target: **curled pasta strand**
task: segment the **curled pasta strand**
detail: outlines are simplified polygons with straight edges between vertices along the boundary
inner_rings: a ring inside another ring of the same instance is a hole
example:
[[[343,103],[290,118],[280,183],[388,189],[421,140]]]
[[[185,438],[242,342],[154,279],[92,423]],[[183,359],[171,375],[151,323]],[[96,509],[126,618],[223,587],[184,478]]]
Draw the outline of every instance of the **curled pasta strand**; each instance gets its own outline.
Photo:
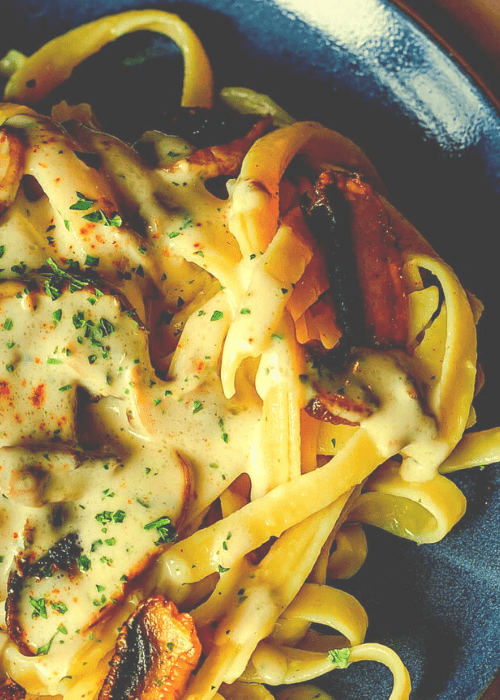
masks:
[[[426,396],[426,401],[437,422],[438,438],[427,443],[416,443],[405,448],[404,453],[406,458],[402,467],[402,474],[410,479],[426,478],[426,474],[419,475],[419,464],[435,465],[436,470],[459,441],[466,427],[474,392],[477,360],[475,320],[467,295],[452,270],[442,261],[430,255],[407,253],[407,264],[414,268],[424,268],[434,274],[438,279],[444,294],[444,304],[437,318],[426,332],[428,342],[441,349],[438,355],[439,372],[435,372],[436,354],[424,341],[416,347],[414,355],[415,368],[420,376],[428,377]],[[427,366],[429,358],[432,366]]]
[[[288,684],[310,680],[324,674],[332,669],[332,659],[327,650],[338,645],[337,639],[326,636],[327,651],[315,651],[316,641],[314,634],[310,642],[307,636],[302,640],[298,649],[282,643],[278,644],[271,639],[260,642],[253,654],[241,680],[266,683],[272,685]],[[306,583],[282,615],[283,620],[300,620],[325,625],[341,633],[340,643],[347,641],[350,646],[362,643],[365,635],[368,622],[364,608],[350,595],[329,586]]]
[[[295,598],[281,615],[285,619],[298,619],[327,626],[339,632],[347,638],[351,645],[360,644],[364,639],[368,623],[368,618],[362,606],[352,595],[327,585],[305,583]]]
[[[346,523],[339,531],[335,538],[336,549],[330,557],[328,561],[327,572],[329,578],[334,579],[347,579],[353,576],[360,569],[366,558],[367,552],[367,542],[365,533],[361,524],[353,523]]]
[[[181,579],[186,582],[194,582],[216,571],[218,566],[227,567],[232,565],[236,559],[258,547],[271,537],[276,536],[327,506],[356,485],[360,483],[384,460],[370,436],[363,429],[359,429],[338,455],[322,468],[304,474],[292,481],[278,486],[261,498],[252,501],[235,513],[211,526],[196,532],[185,540],[173,545],[161,558],[162,564],[174,579]],[[228,531],[233,533],[231,547],[226,550],[220,548],[219,543],[224,540]],[[199,555],[200,551],[205,552],[202,559]],[[304,493],[308,493],[308,498],[304,500]]]
[[[438,473],[433,479],[422,483],[406,481],[402,476],[398,464],[388,463],[377,472],[365,485],[366,491],[359,498],[349,517],[352,521],[375,525],[404,538],[420,543],[432,543],[440,541],[461,518],[466,510],[466,498],[453,482]]]
[[[411,690],[411,683],[409,673],[398,655],[392,650],[386,646],[374,643],[365,643],[352,648],[350,653],[349,662],[353,663],[361,661],[375,661],[387,666],[393,675],[394,681],[393,688],[388,700],[408,700]]]
[[[232,683],[238,679],[244,671],[251,655],[259,642],[271,634],[277,619],[296,596],[330,532],[338,521],[349,498],[348,492],[322,512],[315,514],[291,528],[278,539],[259,565],[239,582],[237,597],[239,604],[228,606],[226,614],[219,621],[207,659],[193,680],[187,695],[188,700],[210,699],[222,682]],[[291,573],[283,567],[283,561],[293,556],[298,562]]]
[[[500,428],[493,428],[488,430],[472,433],[465,434],[449,456],[440,467],[440,473],[445,474],[464,469],[496,463],[500,462]]]
[[[231,193],[231,214],[228,221],[230,229],[238,240],[244,258],[251,255],[259,255],[266,249],[276,232],[279,216],[279,185],[285,170],[295,155],[302,153],[316,163],[330,162],[365,173],[367,177],[380,183],[376,170],[366,156],[348,139],[314,122],[297,122],[273,132],[259,139],[248,152]]]
[[[189,107],[211,107],[212,103],[213,81],[211,67],[205,52],[197,36],[189,26],[175,14],[154,10],[137,10],[110,15],[80,26],[46,43],[35,53],[24,61],[11,76],[5,88],[4,100],[34,105],[67,79],[77,65],[107,44],[128,33],[143,30],[161,33],[172,39],[181,49],[184,59],[184,82],[182,98],[182,105]]]

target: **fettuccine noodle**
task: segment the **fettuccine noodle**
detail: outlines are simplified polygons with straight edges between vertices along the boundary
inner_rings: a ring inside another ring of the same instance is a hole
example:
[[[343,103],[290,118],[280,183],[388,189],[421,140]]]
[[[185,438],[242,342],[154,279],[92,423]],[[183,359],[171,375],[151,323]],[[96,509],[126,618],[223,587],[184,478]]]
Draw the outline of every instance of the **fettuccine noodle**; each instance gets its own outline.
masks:
[[[8,697],[121,700],[292,700],[329,699],[311,680],[366,659],[386,665],[395,678],[390,700],[407,700],[411,687],[409,673],[394,650],[365,640],[368,618],[361,604],[334,584],[357,573],[367,555],[366,523],[421,544],[440,541],[465,513],[465,497],[446,474],[500,460],[500,429],[471,433],[477,366],[475,325],[481,308],[425,240],[390,205],[375,167],[353,142],[315,122],[297,122],[269,98],[244,88],[226,88],[214,99],[210,62],[193,30],[174,14],[146,9],[104,17],[50,41],[30,57],[10,53],[0,64],[9,76],[0,110],[0,324],[1,506],[0,594],[6,605],[0,633],[0,663]],[[137,29],[163,33],[178,45],[184,57],[183,107],[211,110],[214,102],[255,118],[249,134],[204,148],[160,131],[147,133],[133,146],[103,132],[89,105],[56,105],[50,117],[35,110],[38,102],[69,77],[74,67],[109,42]]]

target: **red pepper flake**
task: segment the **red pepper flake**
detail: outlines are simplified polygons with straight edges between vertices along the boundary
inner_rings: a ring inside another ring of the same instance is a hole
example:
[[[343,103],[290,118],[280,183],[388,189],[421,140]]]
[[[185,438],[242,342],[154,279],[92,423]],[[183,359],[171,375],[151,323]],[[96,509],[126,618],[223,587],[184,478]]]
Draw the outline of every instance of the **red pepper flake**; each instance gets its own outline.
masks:
[[[40,407],[45,401],[45,384],[39,384],[33,391],[30,397],[30,400],[33,406]]]
[[[11,391],[9,383],[5,380],[1,380],[0,383],[0,396],[10,396]]]

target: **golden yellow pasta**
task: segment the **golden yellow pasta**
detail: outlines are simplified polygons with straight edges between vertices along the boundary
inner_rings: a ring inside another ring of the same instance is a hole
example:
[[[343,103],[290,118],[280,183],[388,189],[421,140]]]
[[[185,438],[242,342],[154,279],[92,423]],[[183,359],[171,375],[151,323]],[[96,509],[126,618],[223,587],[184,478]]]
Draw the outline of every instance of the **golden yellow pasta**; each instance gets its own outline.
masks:
[[[184,22],[170,13],[147,9],[104,17],[47,43],[35,55],[1,62],[11,72],[0,109],[0,491],[0,594],[4,609],[0,623],[0,667],[7,697],[62,697],[66,700],[222,700],[303,700],[329,697],[309,683],[327,672],[369,659],[387,665],[395,678],[390,700],[407,700],[411,686],[408,672],[394,650],[365,640],[368,619],[361,604],[333,584],[361,568],[368,548],[362,525],[371,524],[422,544],[440,541],[465,513],[465,498],[446,473],[499,460],[500,429],[471,433],[477,367],[475,326],[479,304],[466,293],[453,272],[389,203],[375,168],[353,142],[315,122],[297,122],[267,97],[243,88],[225,88],[214,103],[255,118],[235,139],[200,147],[174,134],[148,131],[134,146],[102,131],[89,105],[56,104],[50,116],[37,112],[37,103],[68,77],[77,64],[115,38],[138,29],[167,34],[179,45],[184,57],[183,108],[211,110],[214,100],[211,67],[199,40]]]

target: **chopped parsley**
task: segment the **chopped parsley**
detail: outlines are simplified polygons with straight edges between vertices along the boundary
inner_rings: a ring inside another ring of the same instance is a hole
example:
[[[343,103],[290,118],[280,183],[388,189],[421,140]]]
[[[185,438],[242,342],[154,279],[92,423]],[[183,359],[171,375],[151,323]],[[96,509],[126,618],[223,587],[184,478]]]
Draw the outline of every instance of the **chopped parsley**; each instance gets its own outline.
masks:
[[[159,539],[155,543],[156,546],[174,541],[176,534],[176,530],[168,516],[163,516],[143,526],[145,530],[155,530],[159,536]]]
[[[123,223],[122,218],[118,212],[114,211],[110,217],[101,209],[99,209],[83,215],[83,218],[93,223],[102,223],[107,226],[121,227]],[[92,199],[77,191],[77,201],[69,207],[72,210],[83,211],[87,211],[93,207],[98,200]]]
[[[223,312],[219,310],[215,310],[212,315],[210,319],[210,321],[217,321],[223,318]]]
[[[56,300],[62,295],[63,286],[68,283],[69,292],[73,293],[90,285],[94,285],[96,281],[91,278],[80,274],[80,266],[78,261],[69,260],[66,270],[61,269],[53,259],[49,257],[46,261],[47,266],[52,270],[49,278],[45,280],[44,287],[46,293],[52,300]]]
[[[47,620],[47,613],[45,600],[44,598],[36,599],[30,595],[30,601],[29,599],[30,604],[33,608],[33,611],[31,617],[35,619],[40,617]]]
[[[97,514],[94,518],[103,525],[105,525],[109,523],[113,520],[113,515],[111,511],[106,510]]]
[[[93,206],[97,200],[89,198],[85,195],[77,191],[76,193],[78,200],[68,208],[71,210],[81,210],[85,211],[93,207]]]
[[[79,570],[84,572],[89,570],[91,566],[91,563],[89,558],[85,555],[81,555],[81,556],[77,558],[77,565],[79,569]]]
[[[19,275],[23,275],[26,272],[27,266],[25,262],[21,261],[20,263],[15,265],[11,266],[11,271]]]
[[[346,647],[346,648],[337,649],[333,649],[328,651],[328,659],[335,667],[340,669],[347,668],[349,664],[350,648]]]
[[[87,255],[85,261],[85,266],[93,267],[97,267],[98,266],[100,262],[100,258],[91,255]]]
[[[38,656],[43,655],[47,655],[49,652],[53,641],[55,637],[55,634],[49,641],[48,643],[38,648],[36,654]]]
[[[66,613],[68,609],[66,605],[62,602],[58,601],[59,602],[55,602],[51,603],[51,608],[55,611],[61,614],[65,614]]]

